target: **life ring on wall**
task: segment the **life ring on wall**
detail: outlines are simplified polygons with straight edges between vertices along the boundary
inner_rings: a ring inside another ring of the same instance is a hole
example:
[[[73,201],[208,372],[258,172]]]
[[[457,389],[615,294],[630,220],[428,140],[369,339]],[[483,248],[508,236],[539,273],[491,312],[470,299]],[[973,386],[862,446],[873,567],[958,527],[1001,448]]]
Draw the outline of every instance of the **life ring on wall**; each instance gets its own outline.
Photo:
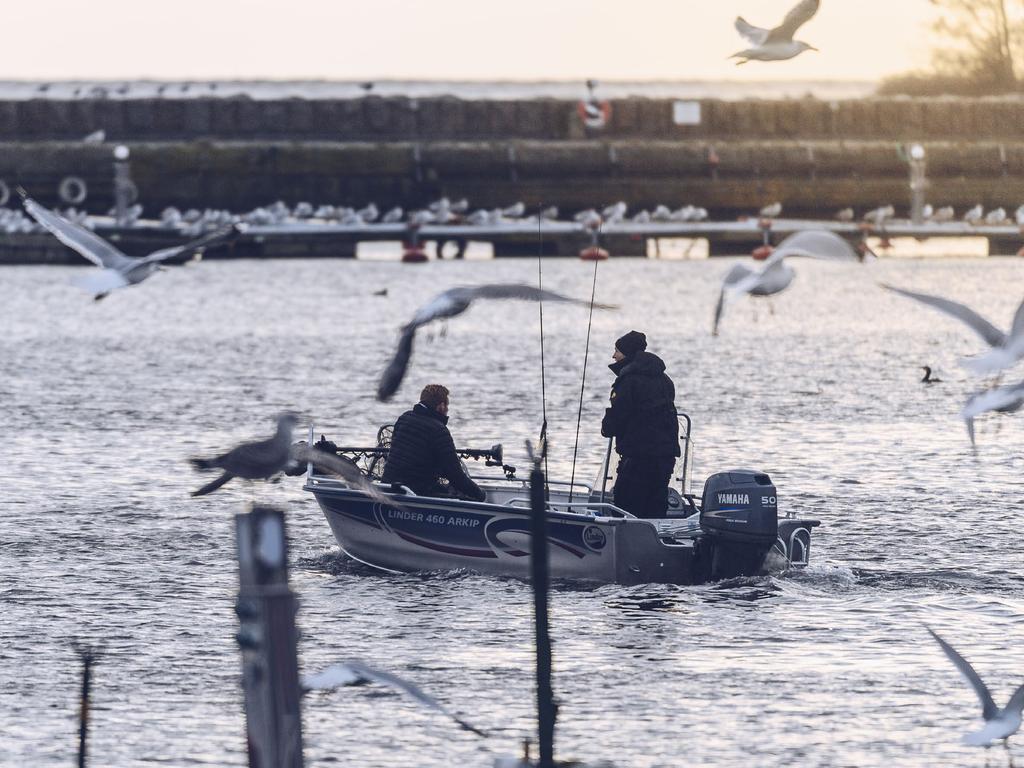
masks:
[[[58,194],[62,202],[71,205],[79,205],[86,200],[88,192],[87,184],[82,178],[75,176],[68,176],[61,181],[58,190]]]
[[[6,182],[0,179],[0,207],[4,207],[9,202],[10,196],[10,190]]]
[[[579,101],[577,108],[579,117],[585,127],[592,129],[603,129],[610,120],[612,109],[610,102],[606,101]]]

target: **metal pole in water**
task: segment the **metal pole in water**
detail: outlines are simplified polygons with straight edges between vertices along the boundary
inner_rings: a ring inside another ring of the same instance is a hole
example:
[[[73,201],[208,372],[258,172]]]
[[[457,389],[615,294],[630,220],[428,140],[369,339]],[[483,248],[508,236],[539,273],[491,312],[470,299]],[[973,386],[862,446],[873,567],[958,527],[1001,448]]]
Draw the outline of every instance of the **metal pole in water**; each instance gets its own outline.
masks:
[[[909,154],[911,202],[911,220],[914,225],[921,225],[925,219],[923,214],[928,184],[926,173],[926,154],[923,145],[915,143],[910,149]]]
[[[287,547],[283,512],[275,508],[254,506],[249,513],[235,515],[240,587],[235,608],[240,626],[236,638],[241,650],[248,751],[250,768],[303,768],[300,698],[298,678],[295,619],[298,602],[288,586]]]
[[[539,757],[538,768],[553,768],[554,734],[557,709],[554,700],[551,678],[552,674],[552,658],[548,614],[549,570],[545,490],[545,477],[540,464],[541,458],[537,457],[530,478],[531,502],[531,578],[534,598]]]

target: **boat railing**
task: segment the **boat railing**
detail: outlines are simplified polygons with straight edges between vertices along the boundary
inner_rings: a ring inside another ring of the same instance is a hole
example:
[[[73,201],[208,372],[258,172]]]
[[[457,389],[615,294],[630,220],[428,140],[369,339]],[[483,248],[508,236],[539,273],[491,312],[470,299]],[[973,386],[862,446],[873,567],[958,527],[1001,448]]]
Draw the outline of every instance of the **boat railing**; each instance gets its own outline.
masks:
[[[676,415],[681,427],[679,439],[680,443],[680,452],[681,470],[679,476],[675,480],[679,481],[680,494],[687,497],[690,493],[694,446],[692,435],[692,419],[687,413],[677,410]],[[609,438],[607,444],[605,455],[600,474],[594,486],[600,488],[599,495],[602,502],[611,494],[611,490],[608,486],[608,481],[613,480],[615,476],[612,472],[612,452],[614,438]]]
[[[549,511],[562,512],[570,512],[577,508],[582,508],[588,511],[598,510],[599,511],[606,510],[612,513],[603,516],[622,518],[635,518],[635,516],[611,503],[582,501],[576,502],[553,502],[549,500],[547,507]],[[531,499],[523,497],[516,497],[505,502],[503,506],[520,507],[530,508]]]

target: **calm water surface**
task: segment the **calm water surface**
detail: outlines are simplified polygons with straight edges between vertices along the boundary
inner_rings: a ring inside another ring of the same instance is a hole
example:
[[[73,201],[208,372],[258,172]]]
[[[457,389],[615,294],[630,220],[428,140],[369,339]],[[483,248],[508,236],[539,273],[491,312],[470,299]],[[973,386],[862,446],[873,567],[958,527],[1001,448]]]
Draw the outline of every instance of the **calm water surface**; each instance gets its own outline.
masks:
[[[735,466],[760,467],[774,477],[783,509],[821,518],[810,567],[802,573],[689,588],[561,585],[553,597],[559,754],[629,766],[870,766],[983,765],[984,755],[957,743],[977,714],[976,699],[922,628],[932,624],[975,662],[1001,704],[1024,677],[1024,545],[1020,534],[1024,417],[990,417],[980,421],[979,450],[972,453],[958,411],[973,386],[955,360],[980,348],[959,324],[878,289],[878,280],[956,296],[1007,326],[1022,293],[1024,260],[887,261],[859,268],[799,262],[797,282],[771,305],[742,301],[729,310],[719,339],[708,334],[716,288],[730,261],[661,262],[622,259],[599,266],[597,299],[623,305],[618,313],[596,313],[585,391],[579,474],[593,477],[602,448],[597,429],[611,378],[605,367],[614,339],[630,327],[645,330],[677,382],[678,403],[694,417],[698,483],[710,472]],[[201,482],[184,460],[271,431],[275,412],[296,407],[336,441],[370,443],[378,424],[394,419],[426,382],[443,381],[453,390],[451,428],[461,445],[504,443],[511,462],[526,468],[521,447],[541,424],[536,306],[511,303],[480,305],[417,348],[410,377],[392,405],[374,402],[375,382],[402,322],[431,294],[456,284],[537,278],[535,261],[406,264],[329,261],[204,263],[168,272],[96,305],[66,282],[74,268],[8,268],[0,272],[0,392],[3,432],[0,522],[0,765],[67,766],[74,760],[79,665],[68,643],[74,638],[106,645],[95,679],[92,750],[95,765],[243,766],[245,761],[236,631],[233,517],[250,499],[242,483],[202,500],[187,497]],[[411,678],[494,736],[484,744],[397,695],[371,686],[314,694],[304,704],[307,765],[489,766],[495,754],[514,753],[533,725],[531,607],[526,584],[462,573],[393,576],[370,573],[342,558],[314,501],[292,479],[257,489],[258,498],[288,509],[293,586],[300,595],[301,665],[311,672],[343,658],[360,658]],[[569,474],[587,327],[585,310],[545,307],[553,474]],[[579,296],[589,295],[593,266],[565,259],[544,265],[547,285]],[[923,363],[936,369],[946,383],[927,388],[917,383]]]

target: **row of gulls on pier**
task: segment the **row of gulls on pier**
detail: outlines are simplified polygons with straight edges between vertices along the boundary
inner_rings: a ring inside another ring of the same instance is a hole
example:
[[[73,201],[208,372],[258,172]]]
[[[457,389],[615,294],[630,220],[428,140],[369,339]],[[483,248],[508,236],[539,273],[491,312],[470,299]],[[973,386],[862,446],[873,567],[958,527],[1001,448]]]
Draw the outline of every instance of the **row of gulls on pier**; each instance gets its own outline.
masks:
[[[960,220],[972,226],[999,226],[1008,224],[1012,221],[1019,226],[1024,226],[1024,205],[1019,206],[1011,216],[1003,206],[986,211],[984,205],[978,204],[965,211]],[[924,221],[932,223],[949,223],[957,221],[955,207],[946,205],[936,208],[931,204],[924,204],[921,211],[921,216]],[[862,221],[880,228],[895,216],[895,208],[891,205],[883,205],[863,213]],[[848,223],[856,220],[855,208],[847,207],[836,212],[835,217],[837,221]]]

